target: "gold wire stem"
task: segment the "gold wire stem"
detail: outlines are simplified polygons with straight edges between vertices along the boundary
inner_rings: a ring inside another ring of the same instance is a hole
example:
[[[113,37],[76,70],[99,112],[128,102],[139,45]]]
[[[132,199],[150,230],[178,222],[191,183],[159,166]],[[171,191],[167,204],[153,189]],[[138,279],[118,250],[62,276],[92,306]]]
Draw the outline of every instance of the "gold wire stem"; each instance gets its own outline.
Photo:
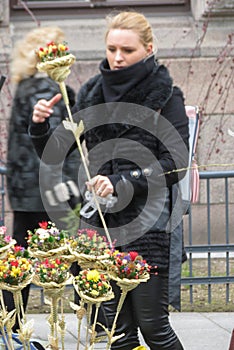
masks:
[[[174,169],[170,171],[162,173],[158,175],[160,177],[166,175],[170,175],[168,174],[183,172],[189,170],[205,168],[210,167],[234,167],[234,163],[212,163],[210,164],[204,164],[188,167],[186,167],[178,169]]]
[[[21,321],[20,312],[21,310],[19,301],[18,296],[20,292],[21,294],[21,292],[17,290],[12,292],[13,293],[13,297],[16,310],[16,314],[17,316],[20,329],[21,331],[22,327],[22,323]]]
[[[115,316],[110,333],[109,332],[108,340],[106,348],[106,350],[109,350],[111,346],[112,342],[112,340],[116,327],[117,320],[120,312],[122,308],[124,301],[128,292],[129,291],[124,290],[123,289],[118,303],[116,312]]]
[[[65,82],[61,82],[60,84],[59,82],[59,86],[64,100],[65,105],[67,109],[68,115],[71,122],[74,123],[70,108],[69,103],[69,101],[66,87]]]
[[[5,330],[3,326],[0,326],[0,328],[1,334],[4,340],[5,346],[6,344],[6,349],[13,350],[14,350],[14,346],[12,340],[12,334],[11,337],[9,337],[9,333],[7,331],[7,337],[6,334]]]
[[[6,345],[7,349],[12,350],[14,350],[14,347],[12,337],[12,333],[11,329],[9,332],[7,325],[4,329],[4,323],[1,322],[0,326],[0,330],[3,338]],[[3,312],[4,315],[7,315],[7,313],[4,301],[2,290],[0,288],[0,302],[1,308]],[[5,330],[6,327],[6,332]],[[7,322],[9,322],[8,320]]]
[[[21,290],[15,290],[17,291],[13,291],[13,297],[16,309],[17,317],[18,317],[18,321],[20,329],[20,330],[23,334],[22,324],[22,322],[20,316],[20,315],[22,311],[21,299],[22,295],[21,294]],[[24,350],[31,350],[28,347],[28,346],[25,341],[23,338],[22,343]],[[22,317],[25,321],[24,311],[23,309],[23,311]]]
[[[58,321],[57,315],[58,317],[57,312],[57,306],[58,300],[57,296],[53,297],[52,298],[52,306],[51,304],[52,308],[52,319],[54,327],[54,338],[57,339],[58,339],[57,326],[57,319]]]
[[[81,297],[79,304],[79,308],[77,305],[76,314],[78,320],[77,337],[77,350],[79,350],[80,346],[81,332],[81,327],[82,321],[84,317],[87,313],[86,309],[85,308],[85,304],[83,299]],[[75,290],[77,293],[76,287]]]
[[[80,141],[79,135],[76,135],[76,124],[73,119],[69,104],[69,100],[68,98],[66,86],[64,82],[59,83],[59,84],[62,95],[67,109],[69,119],[72,125],[72,131],[74,135],[81,157],[84,167],[88,181],[92,180],[91,179],[91,178],[87,164],[82,148]],[[95,203],[101,220],[108,240],[111,247],[112,249],[112,242],[106,223],[100,207],[100,205],[97,199],[96,194],[93,188],[92,187],[92,192]]]
[[[101,209],[99,202],[98,202],[96,194],[93,187],[92,188],[92,192],[95,203],[101,220],[109,243],[112,249],[112,242],[107,226],[103,215]],[[91,177],[89,172],[84,154],[81,146],[80,139],[77,137],[74,135],[76,138],[76,139],[79,151],[81,155],[82,160],[86,173],[87,177],[90,182],[91,178]]]
[[[94,342],[95,344],[96,333],[95,329],[96,327],[98,314],[101,303],[97,303],[96,305],[95,303],[95,311],[94,320],[92,325],[91,340],[91,346]]]
[[[59,324],[60,324],[61,334],[61,342],[62,350],[65,350],[65,324],[64,309],[64,305],[63,298],[60,299],[61,307],[61,320]]]
[[[0,299],[1,307],[4,313],[8,312],[6,310],[4,299],[3,296],[2,289],[0,289]]]
[[[89,348],[89,332],[91,321],[92,307],[92,303],[88,303],[87,306],[87,322],[86,335],[85,350],[88,350]]]

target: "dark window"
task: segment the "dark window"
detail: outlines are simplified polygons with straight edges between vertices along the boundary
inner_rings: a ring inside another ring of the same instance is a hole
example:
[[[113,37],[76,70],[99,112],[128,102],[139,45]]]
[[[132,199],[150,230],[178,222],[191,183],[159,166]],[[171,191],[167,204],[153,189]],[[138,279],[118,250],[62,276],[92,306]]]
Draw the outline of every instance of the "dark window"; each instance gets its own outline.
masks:
[[[133,9],[144,13],[153,15],[158,14],[169,15],[172,13],[188,12],[190,8],[190,0],[30,0],[26,1],[16,0],[10,0],[10,6],[11,4],[10,13],[12,19],[25,19],[30,18],[30,14],[36,16],[40,19],[49,18],[56,16],[60,18],[71,17],[69,18],[85,17],[97,17],[105,15],[114,10]]]

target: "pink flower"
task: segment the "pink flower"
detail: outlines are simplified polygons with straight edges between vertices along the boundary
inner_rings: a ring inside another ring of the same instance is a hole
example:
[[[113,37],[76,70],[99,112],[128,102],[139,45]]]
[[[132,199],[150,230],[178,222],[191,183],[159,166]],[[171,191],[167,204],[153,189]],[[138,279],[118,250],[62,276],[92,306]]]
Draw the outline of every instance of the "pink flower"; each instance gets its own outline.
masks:
[[[6,235],[4,239],[6,243],[10,243],[12,238],[10,237],[12,236],[7,235],[7,237]]]
[[[87,234],[90,239],[91,239],[96,235],[97,231],[90,229],[86,229]]]

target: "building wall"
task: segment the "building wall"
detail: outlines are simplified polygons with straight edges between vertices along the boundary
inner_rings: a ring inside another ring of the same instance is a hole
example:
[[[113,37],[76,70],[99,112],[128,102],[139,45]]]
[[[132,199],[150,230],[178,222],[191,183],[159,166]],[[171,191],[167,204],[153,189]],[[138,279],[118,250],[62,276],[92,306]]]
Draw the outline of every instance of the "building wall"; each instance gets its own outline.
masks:
[[[224,166],[224,164],[234,163],[232,151],[233,139],[228,130],[234,131],[233,82],[234,71],[233,62],[234,52],[233,48],[234,30],[234,4],[232,0],[218,0],[214,3],[212,8],[208,8],[207,1],[203,0],[191,0],[191,13],[178,15],[161,15],[153,12],[148,17],[153,27],[158,48],[157,55],[160,62],[168,66],[175,84],[181,87],[185,95],[185,104],[197,104],[202,109],[202,122],[197,155],[198,163],[206,166],[206,170],[232,170],[234,166]],[[65,32],[70,51],[77,57],[77,61],[72,68],[72,72],[67,81],[77,92],[81,84],[98,72],[99,62],[105,55],[104,38],[105,19],[101,18],[66,19],[62,21],[55,18],[41,20],[41,26],[52,25],[60,25]],[[3,0],[0,4],[0,72],[8,77],[0,95],[0,158],[6,160],[7,127],[14,87],[10,82],[9,69],[10,54],[14,43],[38,24],[34,20],[22,21],[9,19],[9,0]],[[212,201],[217,204],[222,203],[219,185],[215,185]],[[200,202],[204,204],[206,200],[201,187]],[[233,190],[230,194],[230,201],[234,203]],[[218,166],[209,167],[209,164],[223,164]]]

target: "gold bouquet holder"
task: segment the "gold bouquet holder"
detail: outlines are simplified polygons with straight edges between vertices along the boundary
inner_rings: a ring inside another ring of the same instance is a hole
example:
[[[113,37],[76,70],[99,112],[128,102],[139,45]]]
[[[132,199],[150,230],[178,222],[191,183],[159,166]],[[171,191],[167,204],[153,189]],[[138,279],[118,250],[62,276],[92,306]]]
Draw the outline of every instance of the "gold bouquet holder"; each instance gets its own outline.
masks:
[[[31,256],[40,260],[42,260],[48,258],[55,258],[60,257],[61,259],[61,255],[67,256],[66,255],[67,251],[68,253],[68,249],[67,245],[63,245],[57,248],[46,251],[38,250],[40,249],[35,249],[28,247],[28,251]]]
[[[114,294],[110,285],[107,293],[100,297],[94,298],[86,294],[78,288],[75,280],[73,280],[73,285],[75,290],[80,297],[81,298],[80,307],[77,308],[78,326],[78,333],[77,350],[79,350],[80,339],[81,327],[81,323],[84,316],[86,315],[86,332],[85,349],[93,349],[94,344],[103,340],[106,336],[97,337],[97,334],[95,330],[97,323],[97,319],[99,310],[101,303],[110,300],[114,298]],[[93,305],[95,306],[95,311],[94,320],[91,325],[91,317]],[[100,325],[106,330],[104,326],[98,323]],[[87,309],[85,308],[85,304],[87,305]]]
[[[76,252],[78,251],[72,250],[71,249],[71,253],[75,258],[77,262],[81,267],[83,269],[96,269],[100,271],[106,271],[111,263],[109,254],[97,255],[92,255],[81,253]]]
[[[68,273],[66,279],[61,283],[57,283],[52,281],[50,282],[41,282],[39,276],[35,274],[33,280],[34,284],[43,288],[43,292],[45,296],[52,300],[47,302],[50,306],[50,314],[48,322],[50,326],[49,344],[51,349],[55,350],[59,349],[59,333],[61,338],[61,345],[63,350],[65,350],[65,337],[66,327],[64,313],[63,308],[64,310],[63,300],[64,292],[66,285],[71,284],[72,282],[72,278]],[[60,314],[59,311],[59,304],[60,306]]]
[[[18,316],[19,330],[18,329],[19,336],[19,340],[22,342],[24,350],[30,350],[30,339],[33,332],[32,322],[27,322],[26,317],[23,306],[22,294],[21,293],[22,289],[32,282],[34,274],[29,274],[23,282],[17,285],[12,285],[2,282],[0,284],[0,299],[1,309],[0,328],[2,335],[9,350],[14,350],[14,347],[12,337],[12,328],[15,323],[15,317]],[[15,305],[15,309],[10,312],[7,312],[4,301],[2,290],[10,291],[13,295]]]

